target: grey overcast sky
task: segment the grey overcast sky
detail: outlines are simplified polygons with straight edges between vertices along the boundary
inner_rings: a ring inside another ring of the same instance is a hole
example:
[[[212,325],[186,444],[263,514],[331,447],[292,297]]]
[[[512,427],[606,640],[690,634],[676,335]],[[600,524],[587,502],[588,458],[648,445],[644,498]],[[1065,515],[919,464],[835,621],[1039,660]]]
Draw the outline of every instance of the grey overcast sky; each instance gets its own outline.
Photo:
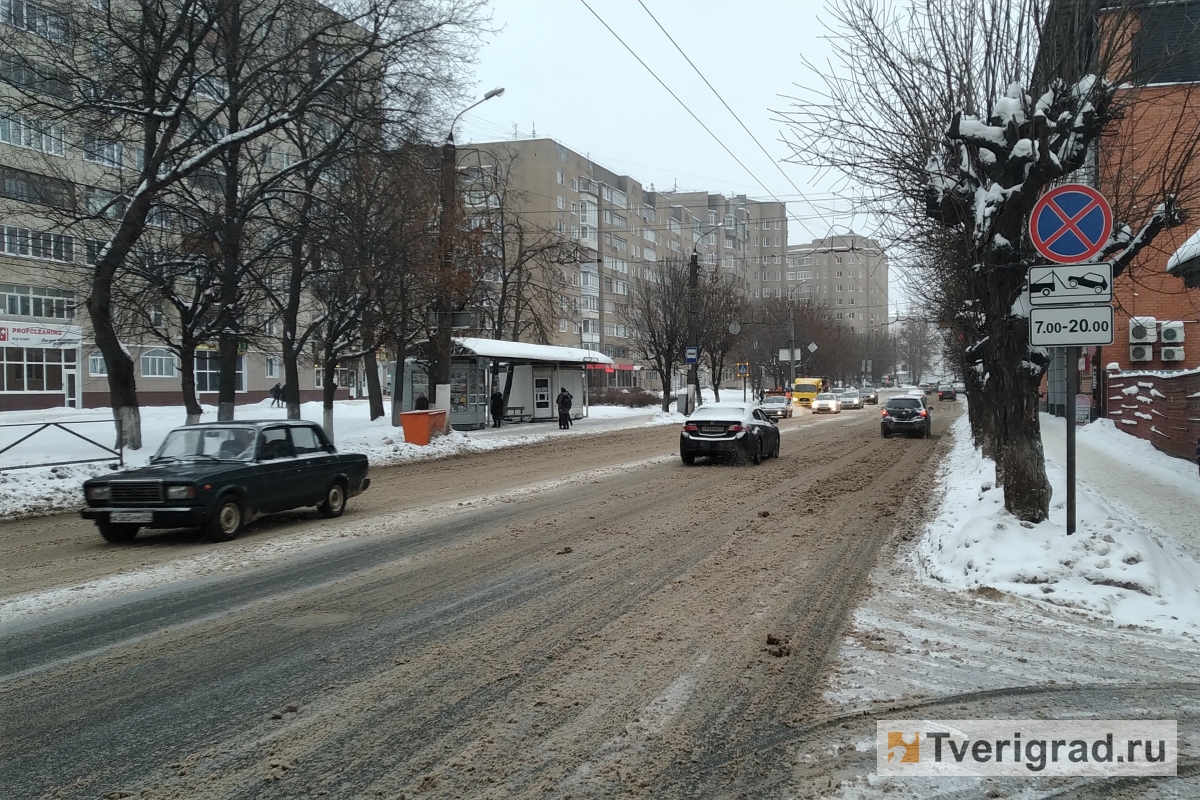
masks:
[[[530,136],[552,137],[619,174],[626,174],[659,190],[703,190],[769,199],[771,195],[790,204],[789,240],[798,244],[852,227],[860,233],[873,233],[868,217],[851,215],[853,197],[847,191],[831,192],[832,178],[819,182],[812,170],[780,162],[789,154],[771,110],[785,108],[800,84],[816,84],[800,57],[824,65],[830,52],[821,18],[825,4],[819,0],[643,0],[645,5],[766,149],[767,156],[714,95],[637,0],[533,0],[491,0],[492,19],[498,30],[481,49],[475,69],[478,96],[500,85],[507,91],[463,116],[456,129],[458,142],[478,142]],[[688,114],[589,9],[589,5],[746,166],[741,166]]]

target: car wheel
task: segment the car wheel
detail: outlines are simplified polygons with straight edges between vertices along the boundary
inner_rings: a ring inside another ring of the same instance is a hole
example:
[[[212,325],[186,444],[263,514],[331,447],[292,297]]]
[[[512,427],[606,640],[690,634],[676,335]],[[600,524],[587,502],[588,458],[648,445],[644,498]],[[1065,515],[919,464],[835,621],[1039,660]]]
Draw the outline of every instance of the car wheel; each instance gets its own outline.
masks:
[[[684,465],[689,466],[694,465],[696,457],[694,454],[686,453],[681,453],[681,460]]]
[[[922,438],[926,439],[931,438],[931,424],[927,423],[926,427],[924,429]]]
[[[324,500],[318,507],[319,514],[325,518],[336,518],[341,516],[344,511],[346,503],[346,489],[344,483],[336,480],[328,489]]]
[[[245,513],[243,504],[237,496],[227,495],[218,501],[216,512],[209,527],[209,536],[213,541],[224,542],[233,540],[239,535],[245,525]]]
[[[891,438],[892,434],[890,431],[885,428],[881,427],[881,432],[882,438],[889,439]]]
[[[753,464],[758,465],[762,463],[763,457],[763,448],[761,439],[756,439],[753,449],[753,452],[751,458]]]
[[[773,458],[778,459],[780,455],[781,441],[781,437],[777,436],[773,452]]]
[[[102,537],[107,541],[111,543],[126,543],[134,539],[139,530],[139,526],[130,524],[114,524],[106,521],[104,522],[98,522],[97,526]]]

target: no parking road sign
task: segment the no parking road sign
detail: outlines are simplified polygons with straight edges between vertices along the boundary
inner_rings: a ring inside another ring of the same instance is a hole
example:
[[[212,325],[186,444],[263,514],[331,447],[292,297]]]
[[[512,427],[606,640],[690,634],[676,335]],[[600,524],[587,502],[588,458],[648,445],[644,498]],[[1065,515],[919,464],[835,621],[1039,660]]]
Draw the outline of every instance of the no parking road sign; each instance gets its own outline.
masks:
[[[1083,184],[1067,184],[1050,190],[1037,201],[1030,218],[1030,235],[1035,248],[1048,259],[1057,263],[1074,264],[1088,261],[1100,253],[1110,236],[1113,225],[1112,210],[1106,199],[1096,190]]]

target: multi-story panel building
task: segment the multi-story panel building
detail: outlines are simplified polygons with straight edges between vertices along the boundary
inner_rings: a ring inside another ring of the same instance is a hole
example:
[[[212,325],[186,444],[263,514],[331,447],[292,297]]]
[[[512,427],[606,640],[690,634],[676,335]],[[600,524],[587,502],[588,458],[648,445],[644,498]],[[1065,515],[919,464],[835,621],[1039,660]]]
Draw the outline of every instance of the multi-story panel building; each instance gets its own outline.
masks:
[[[508,202],[533,228],[532,235],[557,235],[575,246],[577,258],[561,267],[558,304],[546,343],[588,349],[604,353],[617,363],[613,371],[594,377],[593,385],[658,385],[662,378],[636,359],[628,329],[628,305],[633,282],[651,279],[661,263],[669,259],[686,260],[696,247],[705,263],[716,264],[717,247],[704,245],[702,238],[722,238],[719,229],[712,235],[701,235],[708,215],[698,215],[677,200],[677,196],[644,188],[636,179],[618,174],[549,138],[471,144],[459,148],[459,168],[495,171],[506,181]],[[483,197],[467,199],[468,213],[477,213],[488,201]]]
[[[784,203],[756,201],[740,194],[731,197],[703,192],[670,193],[671,201],[687,209],[696,221],[697,246],[702,261],[721,273],[729,284],[743,289],[749,298],[786,297],[783,282],[788,231],[786,209]]]
[[[31,64],[46,63],[54,47],[70,44],[68,37],[104,24],[68,15],[105,14],[109,2],[53,7],[0,1],[0,169],[0,410],[109,406],[106,362],[94,344],[83,305],[100,241],[122,210],[130,176],[141,171],[141,149],[115,133],[109,137],[57,111],[73,87],[50,66],[38,72]],[[119,333],[132,358],[141,404],[182,404],[178,361],[165,342],[147,331],[169,328],[177,318],[169,301],[138,309],[139,326],[122,325]],[[270,317],[250,312],[240,323],[256,334],[238,356],[237,403],[266,399],[270,387],[283,380],[282,360],[270,339],[280,333]],[[167,248],[186,261],[191,235],[179,214],[161,207],[152,211],[137,257],[158,256]],[[201,403],[216,403],[218,368],[214,342],[196,350],[195,384]],[[282,136],[254,143],[254,151],[266,171],[284,169],[293,160]],[[317,400],[320,377],[311,359],[301,359],[299,397]],[[194,174],[186,186],[196,193],[213,192],[216,173],[210,170]],[[339,386],[355,382],[348,371],[341,371]],[[211,79],[203,86],[218,92],[218,81]],[[207,95],[198,92],[196,102],[205,104]],[[223,129],[215,122],[213,136]]]
[[[888,257],[876,240],[852,234],[831,236],[802,245],[790,246],[787,251],[787,267],[784,280],[786,296],[827,305],[852,332],[863,332],[887,323],[889,303],[888,280]]]

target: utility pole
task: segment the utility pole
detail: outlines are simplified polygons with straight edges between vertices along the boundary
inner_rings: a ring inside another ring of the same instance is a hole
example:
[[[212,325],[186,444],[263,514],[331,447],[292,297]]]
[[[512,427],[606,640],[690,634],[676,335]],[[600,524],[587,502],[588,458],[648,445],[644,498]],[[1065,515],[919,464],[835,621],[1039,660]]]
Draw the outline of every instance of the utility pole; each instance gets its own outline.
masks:
[[[441,265],[434,304],[435,334],[432,344],[433,376],[430,399],[433,406],[446,409],[447,431],[449,427],[450,394],[449,385],[451,372],[454,292],[460,290],[454,268],[453,255],[458,203],[457,168],[457,154],[453,136],[454,127],[463,114],[484,102],[505,93],[502,86],[486,92],[483,98],[459,112],[452,120],[441,154],[441,172],[439,230],[439,241]]]
[[[454,210],[456,206],[457,190],[456,148],[451,131],[442,148],[439,228],[441,267],[434,307],[436,331],[434,344],[433,375],[431,401],[449,410],[448,397],[441,397],[444,391],[448,396],[451,368],[452,328],[452,310],[451,287],[453,264],[453,246]]]
[[[794,317],[794,301],[790,301],[789,306],[790,347],[789,357],[791,382],[789,385],[789,390],[795,387],[796,373],[796,347]]]
[[[689,415],[698,407],[700,396],[698,378],[699,354],[698,333],[699,303],[698,283],[699,275],[699,264],[698,253],[694,248],[690,259],[689,281],[689,297],[690,303],[687,347],[696,347],[697,358],[695,363],[689,364],[688,379],[688,401],[687,406]],[[695,394],[693,399],[693,389]]]

